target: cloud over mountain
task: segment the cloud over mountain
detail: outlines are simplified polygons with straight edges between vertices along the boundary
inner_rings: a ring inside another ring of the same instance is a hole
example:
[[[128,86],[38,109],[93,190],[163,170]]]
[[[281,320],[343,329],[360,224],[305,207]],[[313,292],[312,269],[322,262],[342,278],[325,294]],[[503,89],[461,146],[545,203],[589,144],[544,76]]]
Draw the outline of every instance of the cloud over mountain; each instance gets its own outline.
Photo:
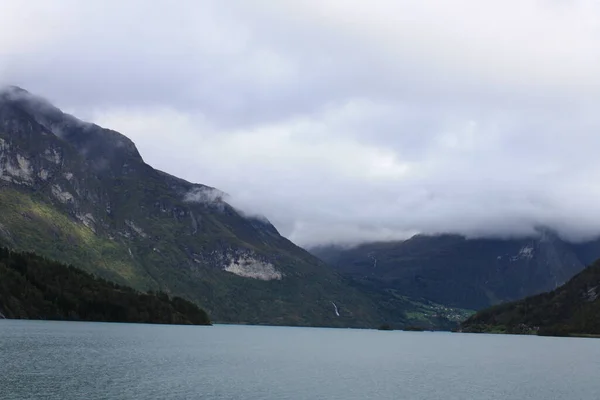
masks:
[[[224,190],[239,208],[266,215],[284,235],[301,244],[396,239],[418,232],[453,232],[474,235],[520,235],[532,233],[540,224],[558,230],[563,237],[575,240],[600,234],[600,134],[600,113],[600,48],[597,28],[600,6],[591,0],[531,2],[511,0],[501,2],[389,0],[361,1],[316,0],[267,2],[262,0],[221,2],[209,0],[172,2],[55,0],[24,3],[0,0],[0,83],[12,83],[49,98],[54,104],[82,118],[119,131],[133,139],[147,162],[170,173]]]

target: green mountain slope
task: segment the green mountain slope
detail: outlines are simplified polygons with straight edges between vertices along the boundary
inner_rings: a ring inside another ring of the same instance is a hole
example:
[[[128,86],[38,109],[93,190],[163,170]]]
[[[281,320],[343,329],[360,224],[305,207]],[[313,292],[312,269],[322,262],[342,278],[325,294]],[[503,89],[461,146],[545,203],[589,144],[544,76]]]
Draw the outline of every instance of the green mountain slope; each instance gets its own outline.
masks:
[[[564,285],[553,291],[510,303],[499,305],[482,311],[473,316],[462,324],[461,329],[466,332],[524,333],[536,333],[542,335],[582,335],[589,334],[600,335],[600,259],[584,270]]]
[[[600,247],[594,242],[576,245],[564,242],[551,232],[541,230],[538,237],[519,239],[467,239],[459,235],[417,236],[402,242],[369,243],[348,249],[331,247],[311,248],[312,252],[352,279],[379,290],[394,290],[412,298],[421,298],[447,306],[477,310],[502,302],[514,300],[553,289],[564,283],[591,262],[591,257],[600,257]]]
[[[127,287],[117,285],[95,277],[83,271],[29,253],[14,253],[0,247],[0,318],[124,322],[165,323],[206,325],[211,324],[207,314],[192,303],[177,297],[171,298],[165,294],[141,294]]]
[[[382,317],[372,299],[347,284],[346,279],[319,260],[281,236],[265,218],[244,216],[224,201],[225,195],[214,188],[187,182],[156,170],[145,163],[132,142],[119,133],[80,121],[62,112],[47,102],[19,88],[7,88],[0,93],[0,243],[15,249],[30,251],[67,263],[80,266],[102,277],[143,290],[160,290],[185,297],[203,306],[216,321],[254,323],[346,326],[370,326],[379,324]],[[338,317],[332,302],[338,306]]]

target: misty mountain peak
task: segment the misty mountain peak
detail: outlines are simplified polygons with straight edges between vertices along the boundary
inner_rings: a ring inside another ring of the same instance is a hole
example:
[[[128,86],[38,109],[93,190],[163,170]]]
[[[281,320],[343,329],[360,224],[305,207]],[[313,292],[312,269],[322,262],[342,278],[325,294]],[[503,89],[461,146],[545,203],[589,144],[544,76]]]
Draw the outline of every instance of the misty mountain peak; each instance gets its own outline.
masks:
[[[55,112],[60,112],[60,110],[55,107],[47,100],[39,96],[35,95],[20,87],[12,85],[0,86],[0,103],[11,104],[25,108],[29,112],[37,111],[38,112],[46,112],[50,111]]]
[[[13,85],[2,85],[4,86],[0,86],[0,96],[8,96],[12,94],[30,95],[30,93],[24,89],[20,87]]]
[[[33,121],[43,127],[42,131],[51,133],[70,144],[91,163],[100,169],[104,169],[108,166],[119,169],[126,164],[139,164],[143,161],[134,143],[127,137],[117,132],[103,128],[94,124],[82,121],[73,116],[63,112],[49,101],[42,97],[32,94],[26,90],[17,86],[6,86],[0,89],[0,108],[2,112],[13,114],[11,120],[18,124],[27,124]],[[114,173],[121,173],[115,169]]]

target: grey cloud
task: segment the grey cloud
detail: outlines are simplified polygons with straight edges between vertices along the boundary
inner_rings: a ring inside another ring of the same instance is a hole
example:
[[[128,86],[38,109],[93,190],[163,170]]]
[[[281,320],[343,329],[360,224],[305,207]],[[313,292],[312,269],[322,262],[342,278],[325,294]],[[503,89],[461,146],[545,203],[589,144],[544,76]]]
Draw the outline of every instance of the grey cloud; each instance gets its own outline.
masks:
[[[418,232],[505,236],[534,234],[539,226],[549,226],[571,241],[600,234],[600,162],[598,158],[600,119],[596,110],[600,94],[600,55],[595,28],[600,9],[593,1],[524,3],[514,0],[482,6],[469,1],[407,1],[375,0],[373,4],[360,1],[231,1],[227,7],[219,1],[142,2],[90,1],[52,1],[36,14],[30,6],[0,0],[4,12],[0,19],[0,82],[16,84],[43,96],[75,115],[123,132],[135,141],[146,161],[159,168],[192,181],[216,187],[232,195],[228,201],[248,215],[265,214],[284,235],[302,244],[398,239]]]

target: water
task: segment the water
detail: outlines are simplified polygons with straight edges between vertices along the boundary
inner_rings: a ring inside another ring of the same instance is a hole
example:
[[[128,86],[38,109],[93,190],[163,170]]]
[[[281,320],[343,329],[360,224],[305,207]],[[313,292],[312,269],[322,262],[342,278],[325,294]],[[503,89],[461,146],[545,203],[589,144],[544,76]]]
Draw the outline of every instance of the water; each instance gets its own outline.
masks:
[[[236,326],[197,327],[118,324],[21,321],[0,320],[0,399],[91,399],[278,399],[428,399],[519,399],[598,399],[600,395],[600,340],[418,332],[390,332],[358,330]]]

